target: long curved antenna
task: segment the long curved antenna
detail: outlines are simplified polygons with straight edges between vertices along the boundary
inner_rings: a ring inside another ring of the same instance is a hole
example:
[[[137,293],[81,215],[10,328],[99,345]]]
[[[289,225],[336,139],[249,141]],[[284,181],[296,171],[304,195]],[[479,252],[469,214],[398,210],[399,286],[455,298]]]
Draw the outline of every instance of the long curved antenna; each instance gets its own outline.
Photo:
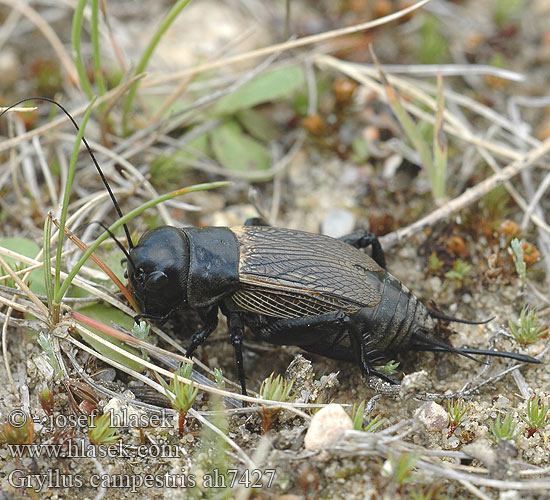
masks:
[[[129,253],[120,241],[116,237],[110,229],[101,221],[94,220],[81,225],[80,227],[96,224],[102,227],[109,235],[115,242],[119,248],[124,254],[126,258],[132,265],[135,270],[136,267]]]
[[[86,137],[82,137],[82,140],[99,174],[103,183],[105,186],[114,205],[119,217],[122,218],[123,214],[113,193],[95,157],[91,148],[85,138]],[[31,100],[40,100],[49,102],[59,107],[71,121],[78,132],[79,126],[71,115],[63,106],[53,99],[46,97],[29,97],[20,100],[6,108],[5,110],[0,113],[0,117],[12,108]],[[127,224],[123,224],[124,229],[130,250],[134,247]]]

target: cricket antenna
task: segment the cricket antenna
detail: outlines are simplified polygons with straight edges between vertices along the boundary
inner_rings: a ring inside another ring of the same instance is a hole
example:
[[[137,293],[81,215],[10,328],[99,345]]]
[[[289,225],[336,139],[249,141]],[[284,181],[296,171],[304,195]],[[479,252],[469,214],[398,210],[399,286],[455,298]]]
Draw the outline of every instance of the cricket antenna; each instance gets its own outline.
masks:
[[[84,136],[83,135],[82,140],[98,172],[103,183],[107,190],[119,217],[122,218],[123,214],[117,201],[108,183],[106,178],[95,157],[92,150]],[[0,117],[14,107],[31,100],[40,100],[50,102],[60,108],[73,124],[77,131],[80,129],[78,125],[70,113],[59,103],[53,99],[46,97],[29,97],[20,100],[6,108],[0,113]],[[134,247],[127,225],[124,222],[123,226],[130,250]]]
[[[123,253],[135,270],[136,267],[131,257],[130,254],[123,245],[116,237],[106,224],[101,221],[95,220],[81,225],[80,227],[96,224],[103,228],[115,242],[116,244]]]

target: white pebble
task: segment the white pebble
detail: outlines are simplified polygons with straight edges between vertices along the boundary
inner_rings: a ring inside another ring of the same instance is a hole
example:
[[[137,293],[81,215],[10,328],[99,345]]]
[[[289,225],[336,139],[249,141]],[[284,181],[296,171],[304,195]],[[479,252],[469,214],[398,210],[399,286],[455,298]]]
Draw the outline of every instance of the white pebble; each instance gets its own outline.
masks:
[[[433,293],[440,293],[440,292],[442,288],[442,282],[440,278],[438,277],[431,277],[429,280],[429,284],[431,288]]]
[[[499,395],[495,401],[493,405],[497,408],[506,408],[510,407],[511,403],[509,399],[502,395]]]
[[[351,419],[340,404],[330,404],[317,412],[312,418],[304,441],[306,449],[310,451],[319,450],[334,444],[339,440],[343,433],[347,430],[353,429],[353,424]]]
[[[434,402],[429,402],[422,405],[416,412],[416,417],[425,427],[428,432],[438,432],[447,427],[449,423],[449,416],[446,410],[438,404]]]
[[[352,232],[355,225],[355,216],[351,211],[344,209],[333,209],[326,214],[322,222],[321,232],[326,235],[336,238],[343,236]]]
[[[21,63],[15,51],[5,46],[0,53],[0,87],[5,88],[5,89],[17,82],[20,74]]]

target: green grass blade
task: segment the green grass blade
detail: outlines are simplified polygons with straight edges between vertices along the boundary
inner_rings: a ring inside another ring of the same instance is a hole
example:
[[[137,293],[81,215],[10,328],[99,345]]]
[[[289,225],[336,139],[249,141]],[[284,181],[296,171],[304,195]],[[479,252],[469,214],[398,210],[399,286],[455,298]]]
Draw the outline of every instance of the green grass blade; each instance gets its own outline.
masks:
[[[49,213],[45,220],[44,227],[43,250],[44,270],[44,280],[48,305],[48,308],[51,309],[53,303],[54,293],[52,279],[50,270],[51,268],[51,237],[52,219]]]
[[[81,53],[81,36],[83,20],[83,13],[87,0],[78,0],[73,18],[72,29],[72,45],[74,53],[74,61],[77,71],[80,83],[83,90],[90,99],[92,98],[93,94],[92,88],[86,72]]]
[[[99,40],[99,0],[92,0],[91,36],[93,52],[94,77],[99,93],[102,97],[106,92],[106,85],[102,69],[101,56]]]
[[[60,280],[61,264],[62,250],[64,235],[64,230],[66,222],[71,189],[74,176],[77,157],[86,126],[95,102],[95,97],[90,103],[85,113],[78,132],[68,171],[60,219],[59,232],[60,232],[58,242],[55,268],[54,301],[53,303],[54,307],[59,306],[62,293],[60,296]],[[54,316],[58,315],[54,310]]]
[[[383,85],[389,104],[404,130],[407,136],[411,142],[414,148],[419,155],[422,163],[427,172],[431,187],[433,192],[437,181],[435,168],[429,148],[422,135],[420,129],[412,119],[401,103],[400,97],[396,91],[390,84],[371,46],[370,50],[373,60],[379,72],[381,81]]]
[[[179,0],[168,13],[162,21],[142,55],[134,72],[134,75],[138,75],[144,71],[157,45],[166,31],[183,9],[191,0]],[[128,118],[138,87],[138,82],[133,84],[128,93],[123,108],[123,117],[122,121],[124,134],[128,134]]]
[[[434,178],[432,185],[432,190],[434,198],[441,199],[445,197],[445,188],[447,172],[448,154],[448,146],[447,139],[444,132],[443,125],[444,100],[443,95],[443,87],[441,74],[438,74],[437,81],[437,112],[433,140]]]

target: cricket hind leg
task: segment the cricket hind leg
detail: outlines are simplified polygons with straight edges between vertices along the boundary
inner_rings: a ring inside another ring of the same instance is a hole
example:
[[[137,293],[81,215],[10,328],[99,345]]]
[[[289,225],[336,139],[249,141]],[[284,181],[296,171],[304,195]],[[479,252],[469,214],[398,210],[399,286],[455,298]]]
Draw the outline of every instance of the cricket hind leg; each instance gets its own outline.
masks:
[[[354,232],[339,238],[339,240],[352,246],[358,249],[361,249],[371,247],[373,260],[384,269],[386,269],[386,264],[385,255],[378,238],[374,233],[364,230],[358,230]]]
[[[244,334],[244,324],[242,314],[234,312],[228,314],[228,327],[232,344],[234,349],[238,376],[241,387],[242,395],[247,396],[245,374],[242,351],[242,342]],[[247,406],[247,402],[243,401],[243,407]]]

